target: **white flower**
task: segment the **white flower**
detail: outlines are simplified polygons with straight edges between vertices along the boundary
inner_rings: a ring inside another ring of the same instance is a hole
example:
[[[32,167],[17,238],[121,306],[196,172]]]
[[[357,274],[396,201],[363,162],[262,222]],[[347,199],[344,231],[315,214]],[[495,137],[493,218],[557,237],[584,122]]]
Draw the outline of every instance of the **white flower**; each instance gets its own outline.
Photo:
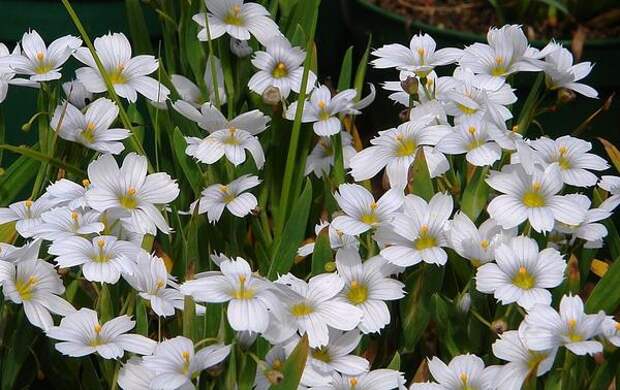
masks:
[[[467,117],[455,126],[453,130],[442,138],[437,144],[436,149],[441,152],[447,154],[456,155],[465,153],[466,160],[471,164],[477,166],[490,166],[496,161],[500,159],[502,148],[495,140],[501,136],[501,131],[491,123],[483,119],[481,115]]]
[[[60,72],[62,66],[76,49],[82,45],[81,39],[68,35],[57,39],[47,47],[41,37],[36,31],[32,31],[24,33],[21,42],[22,51],[14,51],[14,53],[0,59],[0,65],[8,66],[12,71],[16,73],[30,76],[30,80],[36,82],[42,82],[60,79],[62,76]]]
[[[340,132],[342,127],[338,114],[345,113],[352,109],[354,99],[357,93],[354,89],[348,89],[341,92],[332,97],[329,88],[324,85],[319,85],[312,93],[308,100],[304,104],[303,108],[302,123],[308,123],[312,122],[315,134],[322,136],[328,136],[336,134]],[[290,120],[294,120],[296,114],[298,102],[294,101],[286,110],[285,117]]]
[[[43,239],[52,241],[64,239],[77,235],[81,236],[100,232],[104,230],[105,226],[100,220],[100,213],[93,211],[83,211],[80,209],[73,210],[68,207],[59,207],[43,213],[41,217],[42,223],[37,227],[35,236]]]
[[[556,222],[554,229],[558,232],[571,235],[569,243],[571,246],[578,237],[585,241],[584,248],[601,248],[603,245],[603,238],[607,236],[607,228],[602,224],[597,222],[610,217],[612,212],[602,207],[590,209],[591,201],[587,196],[580,194],[569,194],[565,195],[571,199],[583,209],[587,211],[584,219],[579,225],[569,225]]]
[[[107,154],[100,157],[88,166],[88,175],[91,183],[86,194],[87,204],[101,213],[109,211],[118,215],[127,229],[137,233],[155,235],[158,229],[166,234],[171,230],[157,206],[166,204],[173,201],[179,194],[179,186],[167,173],[161,172],[147,175],[147,161],[145,157],[130,152],[125,158],[120,169],[113,156]]]
[[[328,377],[337,372],[346,375],[358,375],[369,371],[369,362],[362,357],[356,356],[352,354],[361,340],[362,336],[357,329],[346,332],[330,329],[329,332],[329,342],[325,345],[310,350],[308,358],[302,379],[302,383],[310,384],[317,381],[312,377]],[[294,337],[287,345],[290,354],[297,343],[300,337]]]
[[[151,370],[145,367],[141,358],[134,357],[127,361],[120,369],[117,382],[120,388],[124,390],[152,390],[150,384],[151,380],[155,377],[155,373]]]
[[[3,289],[4,296],[9,300],[17,304],[22,304],[27,318],[31,324],[45,330],[53,326],[52,313],[64,316],[76,311],[71,304],[59,296],[65,289],[60,276],[51,264],[39,259],[33,258],[20,261],[15,264],[0,260],[0,285]]]
[[[283,378],[282,370],[287,357],[286,352],[283,346],[273,346],[265,356],[264,365],[257,365],[254,387],[257,390],[269,390],[271,386],[280,382]]]
[[[610,193],[610,195],[599,207],[603,209],[607,210],[611,212],[620,204],[620,177],[608,175],[604,175],[598,184],[601,188]]]
[[[620,322],[615,321],[613,317],[609,316],[605,318],[605,319],[601,325],[601,335],[612,344],[617,347],[620,347]]]
[[[296,331],[307,333],[310,346],[314,348],[326,345],[329,341],[328,326],[336,329],[348,331],[354,329],[359,323],[363,315],[362,311],[350,304],[332,299],[344,288],[344,282],[338,274],[332,273],[320,274],[311,278],[308,283],[296,277],[289,273],[280,277],[276,282],[277,294],[284,306],[280,318],[281,325],[285,327],[285,331],[291,335]]]
[[[257,135],[265,130],[269,122],[270,118],[258,110],[253,110],[242,114],[229,121],[222,114],[217,108],[210,103],[202,104],[200,111],[190,104],[183,101],[177,101],[172,105],[176,110],[187,118],[196,122],[198,126],[206,130],[210,133],[206,138],[202,139],[195,137],[186,137],[187,144],[186,153],[203,163],[212,164],[216,162],[225,155],[228,160],[236,166],[246,161],[246,150],[250,152],[258,169],[261,169],[265,161],[263,150]]]
[[[186,281],[180,288],[183,294],[192,296],[196,301],[214,303],[228,302],[227,313],[228,322],[235,331],[249,331],[261,333],[265,331],[269,325],[269,311],[279,304],[272,291],[272,284],[267,280],[257,275],[252,274],[250,266],[246,260],[239,257],[235,260],[224,260],[219,265],[221,272],[210,272],[203,276],[193,280]]]
[[[244,41],[249,40],[252,35],[263,45],[273,36],[282,36],[276,23],[270,17],[270,13],[262,5],[255,3],[244,3],[244,0],[223,0],[209,1],[205,0],[205,4],[208,12],[206,19],[204,13],[195,14],[192,19],[202,27],[198,34],[198,39],[202,41],[206,41],[210,38],[215,39],[227,33],[233,38]],[[207,21],[209,29],[209,36],[207,33]]]
[[[381,250],[381,255],[391,263],[404,267],[414,265],[422,261],[431,264],[444,265],[447,260],[447,254],[443,248],[447,246],[446,224],[453,210],[453,201],[450,195],[442,193],[436,193],[428,203],[420,197],[412,194],[407,195],[404,200],[402,212],[396,214],[390,225],[377,233],[388,246]]]
[[[598,179],[596,175],[587,170],[603,171],[609,168],[608,163],[601,157],[588,152],[592,147],[592,143],[567,135],[554,140],[544,137],[530,141],[529,144],[537,153],[543,164],[548,164],[557,163],[559,167],[563,182],[569,185],[580,187],[588,187],[593,186],[597,183]]]
[[[417,34],[412,37],[408,48],[400,44],[388,44],[372,52],[372,55],[379,57],[370,63],[377,68],[395,68],[417,73],[420,77],[424,77],[437,66],[446,65],[456,62],[461,56],[464,51],[454,48],[448,48],[436,50],[436,44],[432,37],[427,34]]]
[[[346,215],[337,216],[332,222],[334,228],[350,235],[358,235],[367,231],[378,227],[391,221],[395,211],[399,209],[403,200],[402,190],[392,189],[386,192],[379,200],[375,202],[373,195],[361,185],[355,184],[343,184],[339,186],[338,191],[334,196],[340,207]]]
[[[291,90],[298,93],[301,89],[302,80],[304,71],[303,64],[307,54],[300,47],[292,47],[290,43],[284,38],[273,38],[266,45],[265,51],[257,51],[252,59],[252,64],[260,70],[252,76],[248,82],[248,86],[250,90],[260,95],[269,87],[272,86],[279,89],[281,97],[285,99],[289,96]],[[306,93],[310,93],[316,82],[316,75],[309,70]]]
[[[512,119],[512,114],[508,106],[516,102],[517,98],[512,88],[500,78],[486,78],[479,75],[474,75],[470,69],[466,68],[457,68],[453,75],[453,88],[445,93],[445,97],[442,99],[446,104],[446,113],[455,117],[456,123],[464,117],[482,113],[486,119],[493,122],[497,127],[501,129],[505,128],[505,121]]]
[[[331,384],[311,387],[310,390],[382,390],[403,389],[405,381],[403,375],[398,371],[390,369],[378,369],[356,376],[351,376],[335,374],[331,377]]]
[[[509,390],[520,390],[524,382],[529,375],[541,376],[551,370],[557,353],[557,348],[543,351],[532,351],[528,349],[519,336],[519,332],[515,330],[502,332],[499,339],[493,343],[492,347],[493,353],[497,358],[508,361],[501,369],[496,378],[498,388]]]
[[[314,173],[316,177],[321,178],[324,176],[329,174],[334,163],[335,155],[334,145],[330,137],[319,137],[317,143],[308,156],[306,162],[305,175],[309,175],[310,173]],[[356,151],[352,144],[352,138],[350,134],[346,132],[341,132],[342,151],[344,168],[347,169],[350,167],[350,161],[353,155],[355,155]]]
[[[143,299],[148,300],[153,311],[159,316],[164,317],[174,315],[176,309],[183,310],[184,306],[184,298],[182,294],[171,281],[165,265],[162,259],[143,250],[139,250],[134,257],[136,262],[127,263],[133,268],[131,274],[124,274],[125,279],[138,293]]]
[[[138,93],[155,102],[165,102],[170,92],[163,84],[148,75],[156,71],[160,65],[152,55],[141,55],[132,57],[132,48],[124,33],[110,33],[94,39],[94,46],[97,54],[117,94],[132,103],[136,101]],[[74,53],[74,57],[87,66],[76,70],[76,77],[90,93],[101,93],[107,91],[106,85],[88,48],[81,47]]]
[[[157,345],[152,356],[143,356],[143,363],[144,367],[156,373],[150,384],[151,388],[158,389],[166,389],[173,390],[189,384],[194,375],[221,362],[229,355],[231,347],[220,344],[211,345],[195,352],[193,343],[189,338],[178,336],[171,339],[164,341]]]
[[[75,210],[75,209],[87,207],[85,196],[87,189],[90,185],[90,182],[87,178],[82,181],[82,186],[67,179],[63,178],[49,185],[46,189],[46,193],[55,204],[59,206],[67,206],[71,209]]]
[[[146,337],[135,334],[125,334],[135,327],[135,322],[125,315],[119,316],[100,325],[96,311],[87,308],[83,308],[78,311],[68,315],[61,320],[60,325],[50,328],[47,332],[48,337],[61,341],[54,346],[62,354],[73,357],[82,357],[90,354],[97,353],[104,359],[117,359],[122,357],[125,351],[143,355],[151,354],[155,348],[156,342]]]
[[[516,235],[516,229],[504,230],[499,226],[495,220],[489,219],[485,221],[477,228],[467,215],[459,211],[455,215],[449,226],[449,239],[450,245],[460,256],[470,260],[472,264],[476,267],[494,260],[494,250],[499,244]]]
[[[552,230],[555,220],[570,225],[577,225],[585,219],[585,211],[571,199],[557,194],[561,191],[563,184],[558,164],[551,164],[544,171],[536,166],[531,175],[526,173],[521,165],[509,165],[504,167],[501,172],[492,171],[486,182],[494,189],[504,194],[493,198],[487,208],[489,215],[505,228],[512,228],[528,220],[534,230],[538,232],[548,232]]]
[[[542,51],[547,52],[543,68],[546,77],[545,79],[547,87],[552,90],[560,88],[565,88],[574,91],[587,97],[594,98],[598,98],[598,92],[593,88],[585,84],[577,82],[588,76],[594,66],[589,62],[582,62],[573,66],[573,56],[570,51],[562,47],[562,45],[551,41]]]
[[[413,383],[409,390],[422,390],[426,389],[447,390],[478,389],[476,390],[491,390],[496,388],[494,374],[497,372],[490,367],[485,368],[484,362],[478,356],[469,354],[455,356],[447,365],[437,357],[428,360],[428,367],[434,379],[438,385]]]
[[[460,60],[460,66],[471,69],[475,73],[493,77],[500,77],[504,78],[513,73],[525,71],[541,71],[541,64],[533,58],[533,51],[529,49],[527,39],[519,25],[506,25],[500,28],[491,27],[487,34],[487,38],[488,44],[475,43],[465,48],[463,55]]]
[[[366,260],[363,264],[357,249],[352,248],[341,248],[336,255],[336,266],[339,274],[343,280],[345,285],[342,291],[335,299],[354,305],[363,312],[362,320],[358,326],[363,333],[371,333],[378,332],[390,323],[390,312],[385,301],[392,300],[398,300],[404,296],[404,284],[394,279],[389,278],[384,269],[387,261],[379,256]]]
[[[16,247],[12,245],[6,243],[0,242],[0,261],[13,263],[17,263],[21,261],[28,260],[34,260],[38,259],[40,248],[42,241],[40,240],[33,240],[20,247]]]
[[[56,205],[56,202],[48,196],[43,196],[35,201],[30,200],[20,201],[9,205],[9,208],[0,208],[0,225],[11,222],[16,222],[15,228],[22,237],[28,238],[33,236],[42,223],[41,215]]]
[[[434,145],[450,131],[446,126],[436,126],[432,125],[433,118],[429,116],[424,116],[415,120],[406,122],[394,128],[379,132],[379,136],[374,138],[369,142],[373,145],[364,149],[351,158],[351,174],[356,181],[366,180],[376,176],[384,167],[392,187],[403,188],[408,182],[409,167],[414,163],[419,147],[425,145],[430,146]],[[429,157],[425,148],[425,157]]]
[[[340,248],[348,248],[359,249],[359,241],[356,236],[349,235],[334,228],[333,225],[326,221],[321,221],[319,224],[315,225],[315,234],[318,238],[324,228],[328,228],[328,235],[331,249],[336,250]],[[315,242],[310,242],[301,246],[298,250],[297,255],[299,256],[306,257],[314,252]]]
[[[87,106],[93,99],[93,94],[87,90],[81,82],[77,80],[72,80],[62,84],[62,88],[67,100],[73,105],[80,109],[80,110]]]
[[[130,242],[118,240],[115,236],[98,236],[90,240],[76,236],[54,242],[48,249],[48,253],[57,256],[55,260],[60,268],[66,268],[81,265],[83,274],[85,279],[91,281],[114,284],[118,281],[122,273],[133,273],[132,264],[140,249]]]
[[[101,153],[107,153],[118,154],[125,149],[121,141],[127,138],[131,135],[129,131],[125,129],[115,128],[109,128],[117,117],[119,110],[115,103],[108,99],[104,98],[99,98],[87,107],[84,114],[78,108],[67,102],[65,102],[57,106],[49,126],[56,131],[61,138],[72,142],[76,142]]]
[[[446,93],[453,88],[456,82],[454,78],[446,76],[438,77],[434,71],[425,76],[425,85],[422,84],[422,79],[414,73],[407,71],[401,71],[399,74],[399,81],[387,81],[382,84],[384,90],[392,92],[387,98],[406,107],[410,106],[410,96],[409,92],[404,90],[402,82],[410,77],[416,78],[418,82],[418,92],[417,97],[420,101],[414,101],[414,107],[430,102],[444,99]],[[430,99],[424,91],[424,86],[431,97],[435,99]]]
[[[224,77],[221,62],[217,57],[211,56],[207,59],[205,70],[203,77],[209,102],[216,102],[216,90],[218,94],[220,103],[225,104],[227,98],[224,85]],[[189,79],[181,75],[173,74],[170,77],[173,85],[182,100],[193,105],[198,108],[205,102],[199,87]],[[216,71],[216,77],[217,89],[213,84],[211,59],[213,58]]]
[[[207,212],[208,216],[209,222],[214,223],[220,220],[224,208],[228,209],[230,213],[237,217],[242,218],[248,214],[257,207],[257,200],[254,195],[246,191],[260,184],[261,180],[256,176],[245,174],[226,185],[218,184],[211,185],[202,191],[200,200],[192,203],[190,206],[190,213],[196,208],[196,205],[199,201],[198,215]]]
[[[556,287],[562,283],[566,266],[563,256],[555,249],[547,248],[539,252],[538,246],[535,240],[524,236],[520,236],[511,239],[509,243],[499,245],[495,250],[496,263],[487,263],[478,268],[476,275],[476,289],[484,293],[493,293],[495,298],[500,302],[505,305],[515,302],[526,310],[531,308],[536,304],[544,304],[549,305],[551,301],[551,293],[547,290]]]
[[[601,342],[589,340],[599,334],[601,325],[606,318],[605,313],[601,311],[597,314],[585,314],[582,299],[578,296],[564,295],[560,303],[559,313],[547,305],[535,305],[528,313],[524,319],[524,323],[519,329],[519,333],[528,349],[536,351],[550,350],[558,346],[564,346],[576,355],[594,354],[603,350]]]

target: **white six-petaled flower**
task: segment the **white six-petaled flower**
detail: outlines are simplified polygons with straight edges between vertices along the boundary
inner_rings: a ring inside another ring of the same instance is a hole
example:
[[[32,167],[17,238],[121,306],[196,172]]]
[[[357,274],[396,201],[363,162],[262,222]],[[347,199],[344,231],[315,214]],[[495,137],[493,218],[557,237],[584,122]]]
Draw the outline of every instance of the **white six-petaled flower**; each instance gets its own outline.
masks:
[[[202,191],[200,200],[193,202],[190,206],[190,212],[194,212],[197,203],[199,202],[198,210],[198,214],[207,213],[209,222],[214,223],[220,220],[224,208],[228,209],[230,213],[237,217],[242,218],[250,213],[257,207],[257,200],[254,195],[246,191],[260,184],[261,180],[256,176],[247,175],[243,175],[226,185],[220,184],[213,184]]]
[[[92,210],[85,211],[81,209],[77,209],[73,210],[68,207],[58,207],[42,214],[41,219],[41,223],[35,230],[35,237],[53,241],[67,238],[78,235],[83,236],[103,231],[105,226],[100,219],[100,213]]]
[[[152,55],[139,55],[132,58],[132,49],[128,39],[123,33],[110,33],[94,39],[94,47],[108,78],[117,94],[132,103],[136,101],[138,93],[155,102],[165,102],[170,92],[164,85],[154,78],[147,76],[158,70],[159,62]],[[88,48],[83,47],[74,52],[74,57],[87,66],[76,70],[76,77],[90,93],[101,93],[107,90],[104,78],[99,71],[96,63]]]
[[[527,310],[531,308],[536,304],[544,304],[549,305],[551,301],[551,294],[547,289],[557,287],[563,281],[566,262],[558,251],[552,248],[547,248],[540,251],[535,240],[524,236],[513,237],[508,243],[503,243],[495,248],[495,257],[496,263],[487,263],[478,268],[476,276],[476,290],[486,293],[493,293],[495,298],[505,305],[515,302]]]
[[[576,92],[587,97],[594,98],[598,98],[598,92],[593,88],[585,84],[578,82],[588,76],[594,66],[589,62],[583,62],[573,65],[573,56],[571,52],[555,42],[551,42],[543,50],[545,54],[543,69],[545,74],[545,79],[547,87],[552,90],[560,88],[565,88]]]
[[[47,332],[48,337],[62,341],[55,344],[55,348],[63,354],[73,357],[80,357],[96,353],[105,359],[117,359],[122,357],[125,351],[143,355],[150,355],[156,347],[156,342],[144,336],[126,333],[135,327],[135,322],[125,315],[119,316],[101,324],[95,311],[87,308],[83,308],[78,311],[68,315],[61,320],[60,325],[50,328]]]
[[[428,360],[428,367],[433,378],[438,384],[431,384],[427,383],[421,384],[413,383],[409,390],[460,390],[467,389],[490,390],[495,389],[494,374],[497,372],[491,367],[486,367],[482,359],[475,355],[466,354],[455,356],[447,365],[436,356]]]

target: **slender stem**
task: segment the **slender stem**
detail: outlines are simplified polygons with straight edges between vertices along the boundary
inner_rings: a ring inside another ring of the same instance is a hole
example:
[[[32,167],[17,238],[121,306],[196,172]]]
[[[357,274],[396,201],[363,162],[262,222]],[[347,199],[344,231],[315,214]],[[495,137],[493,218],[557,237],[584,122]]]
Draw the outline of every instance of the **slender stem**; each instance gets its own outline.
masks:
[[[488,327],[489,328],[491,328],[492,327],[490,322],[485,319],[479,313],[473,309],[470,309],[470,311],[474,316],[476,318],[482,323]]]
[[[563,367],[562,369],[561,384],[560,388],[568,388],[568,384],[570,380],[570,370],[574,362],[574,355],[567,349],[565,349],[565,355]]]
[[[210,31],[208,14],[205,9],[205,27],[207,35],[207,42],[209,50],[209,54],[208,61],[210,64],[210,71],[212,80],[212,84],[213,94],[214,95],[216,108],[219,110],[222,104],[220,99],[219,92],[219,87],[217,81],[217,74],[214,56],[213,53],[213,47],[211,35]]]

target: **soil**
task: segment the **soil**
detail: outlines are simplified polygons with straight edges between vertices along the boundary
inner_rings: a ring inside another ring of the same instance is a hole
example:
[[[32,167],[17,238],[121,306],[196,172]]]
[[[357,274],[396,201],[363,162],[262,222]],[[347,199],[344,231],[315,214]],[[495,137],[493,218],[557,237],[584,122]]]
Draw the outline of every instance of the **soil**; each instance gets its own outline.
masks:
[[[395,12],[410,20],[414,20],[442,28],[481,34],[486,34],[489,26],[502,25],[490,0],[367,0],[370,2],[381,7]],[[556,18],[551,18],[546,15],[539,17],[528,15],[524,18],[532,21],[513,20],[506,14],[506,23],[518,23],[524,25],[524,29],[530,40],[540,39],[547,40],[553,37],[557,39],[572,39],[575,34],[580,35],[585,34],[585,39],[595,39],[620,37],[620,7],[583,21],[577,22],[574,18],[565,15],[558,11]],[[495,1],[507,4],[501,0]]]

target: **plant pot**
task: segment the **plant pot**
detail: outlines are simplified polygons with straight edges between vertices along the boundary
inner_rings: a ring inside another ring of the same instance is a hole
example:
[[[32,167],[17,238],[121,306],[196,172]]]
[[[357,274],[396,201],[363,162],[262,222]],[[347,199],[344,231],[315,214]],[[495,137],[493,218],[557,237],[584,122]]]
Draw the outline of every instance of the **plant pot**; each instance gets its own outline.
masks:
[[[413,20],[409,20],[398,14],[380,7],[365,0],[341,0],[345,22],[357,40],[363,42],[367,39],[368,34],[372,34],[374,47],[378,47],[386,43],[397,42],[408,44],[409,39],[414,33],[423,32],[430,34],[436,41],[439,48],[448,46],[461,47],[477,42],[486,42],[486,37],[480,34],[439,28],[431,25]],[[596,63],[595,69],[586,80],[587,83],[595,87],[603,88],[620,87],[620,78],[615,77],[617,65],[620,61],[620,38],[609,38],[607,39],[595,39],[586,41],[583,49],[582,60]],[[541,48],[549,42],[542,40],[529,41],[533,47]],[[559,40],[565,47],[570,48],[571,40]]]

